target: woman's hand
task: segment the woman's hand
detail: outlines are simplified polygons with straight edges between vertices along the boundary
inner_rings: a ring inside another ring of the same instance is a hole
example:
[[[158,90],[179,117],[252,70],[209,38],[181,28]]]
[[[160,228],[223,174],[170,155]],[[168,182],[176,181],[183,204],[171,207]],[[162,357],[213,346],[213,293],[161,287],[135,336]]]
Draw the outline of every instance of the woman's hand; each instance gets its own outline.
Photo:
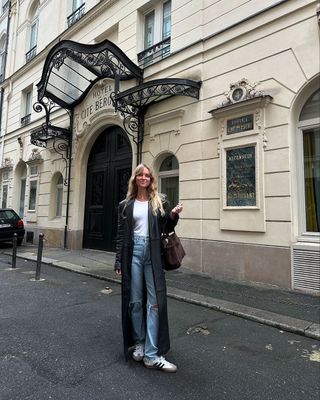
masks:
[[[171,215],[174,219],[176,217],[174,216],[182,212],[183,208],[183,205],[180,201],[171,211]]]
[[[115,272],[117,276],[121,276],[122,274],[121,269],[115,269]]]

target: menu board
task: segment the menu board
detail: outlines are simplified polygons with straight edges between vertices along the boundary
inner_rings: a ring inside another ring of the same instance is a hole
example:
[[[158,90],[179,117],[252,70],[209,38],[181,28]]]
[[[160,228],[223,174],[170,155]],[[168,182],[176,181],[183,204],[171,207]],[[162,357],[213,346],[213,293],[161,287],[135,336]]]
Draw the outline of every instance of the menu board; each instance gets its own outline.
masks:
[[[250,146],[226,150],[226,206],[256,206],[256,180],[255,157],[255,146]]]

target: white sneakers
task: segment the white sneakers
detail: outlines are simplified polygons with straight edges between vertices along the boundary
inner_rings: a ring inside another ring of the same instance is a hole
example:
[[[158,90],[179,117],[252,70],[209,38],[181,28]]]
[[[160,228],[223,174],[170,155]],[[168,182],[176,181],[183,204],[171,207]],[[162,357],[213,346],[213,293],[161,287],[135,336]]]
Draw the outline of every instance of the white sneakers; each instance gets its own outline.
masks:
[[[136,343],[135,348],[132,354],[133,359],[138,362],[142,361],[142,360],[144,357],[144,345],[142,344],[137,344]]]
[[[143,360],[145,367],[152,369],[157,369],[166,372],[176,372],[177,370],[177,366],[169,362],[162,356],[158,356],[150,360],[144,356]]]
[[[151,358],[144,357],[144,345],[142,344],[136,344],[134,350],[132,354],[132,357],[135,361],[139,362],[143,360],[144,366],[147,368],[153,369],[157,369],[166,372],[176,372],[177,370],[177,366],[169,362],[162,356],[158,356],[154,358],[150,359]]]

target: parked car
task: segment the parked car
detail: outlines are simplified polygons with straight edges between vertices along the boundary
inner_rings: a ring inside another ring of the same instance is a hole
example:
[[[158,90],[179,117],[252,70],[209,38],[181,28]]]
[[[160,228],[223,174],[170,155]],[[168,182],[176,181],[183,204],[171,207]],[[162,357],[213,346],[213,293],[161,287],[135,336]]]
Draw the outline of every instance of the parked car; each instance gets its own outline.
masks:
[[[14,232],[18,234],[17,243],[20,246],[23,240],[25,232],[23,220],[19,216],[13,209],[5,208],[0,209],[0,242],[8,242],[12,241]]]

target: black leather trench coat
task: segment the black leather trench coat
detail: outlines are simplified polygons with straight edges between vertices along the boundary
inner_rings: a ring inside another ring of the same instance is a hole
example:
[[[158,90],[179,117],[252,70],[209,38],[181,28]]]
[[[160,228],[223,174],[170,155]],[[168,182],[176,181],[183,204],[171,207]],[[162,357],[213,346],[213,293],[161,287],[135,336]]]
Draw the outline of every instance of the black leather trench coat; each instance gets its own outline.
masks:
[[[162,217],[159,211],[156,216],[153,214],[150,202],[148,208],[148,214],[149,234],[151,258],[158,306],[159,316],[158,349],[158,355],[165,355],[168,351],[170,347],[167,307],[167,299],[165,273],[162,267],[162,261],[160,241],[162,229],[166,229],[169,233],[173,230],[177,223],[178,219],[178,214],[174,220],[170,216],[171,207],[164,196],[163,205],[166,214]],[[122,321],[124,352],[126,360],[128,358],[128,349],[134,345],[132,335],[132,330],[130,314],[130,302],[131,268],[133,249],[133,212],[134,200],[124,201],[119,203],[118,212],[118,227],[115,269],[120,268],[122,273]]]

